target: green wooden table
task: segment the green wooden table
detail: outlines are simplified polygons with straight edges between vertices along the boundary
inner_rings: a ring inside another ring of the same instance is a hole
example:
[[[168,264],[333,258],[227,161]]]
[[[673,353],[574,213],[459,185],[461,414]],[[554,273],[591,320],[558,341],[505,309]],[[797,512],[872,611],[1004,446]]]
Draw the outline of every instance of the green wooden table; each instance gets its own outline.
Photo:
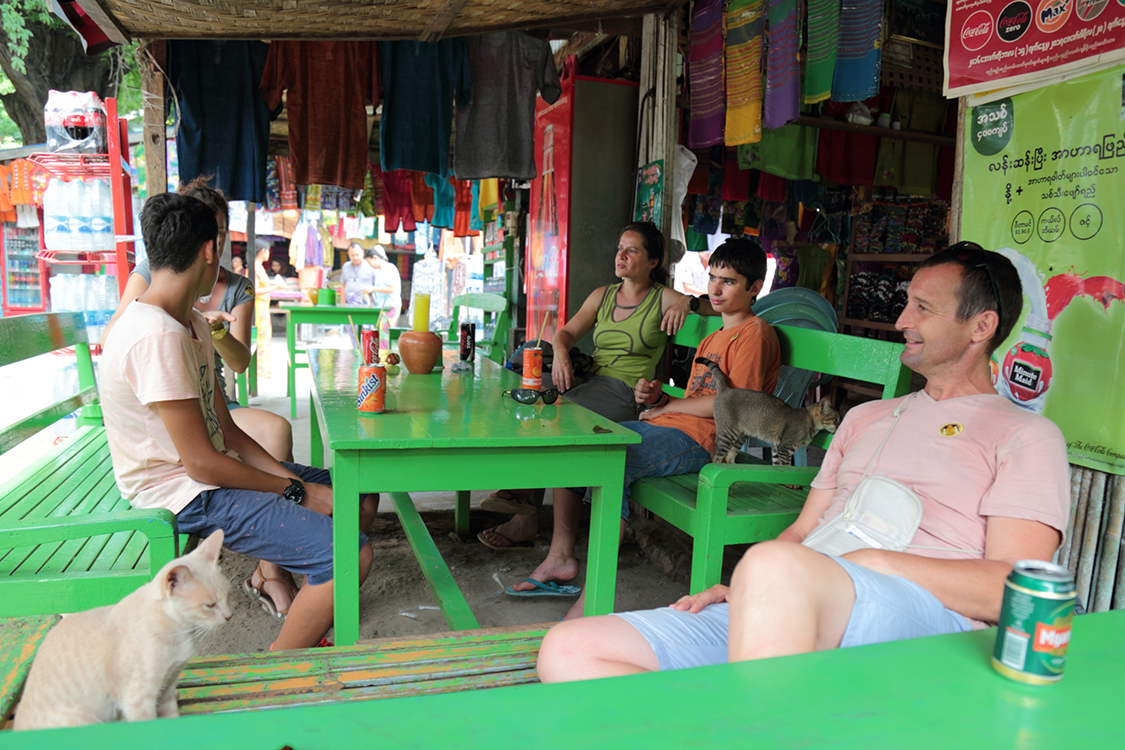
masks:
[[[288,371],[287,390],[291,406],[291,419],[297,419],[296,370],[308,366],[307,362],[297,362],[296,325],[303,324],[336,325],[349,323],[349,315],[356,326],[367,324],[377,324],[382,309],[368,306],[324,306],[282,302],[278,308],[287,313],[286,336],[289,364]]]
[[[158,747],[162,750],[238,748],[316,750],[369,746],[433,748],[534,748],[541,750],[584,748],[666,748],[679,747],[762,748],[928,749],[1047,750],[1120,747],[1119,691],[1125,667],[1125,611],[1076,617],[1064,680],[1055,685],[1034,688],[999,676],[989,665],[995,629],[735,664],[560,685],[526,685],[478,691],[266,711],[254,711],[11,735],[3,740],[5,750],[77,746],[87,750]]]
[[[389,493],[411,544],[451,629],[473,629],[479,626],[407,494],[416,491],[457,491],[458,497],[455,519],[459,533],[468,533],[468,491],[515,487],[594,487],[585,605],[587,614],[606,614],[613,608],[626,445],[639,442],[641,436],[562,398],[555,405],[521,405],[500,393],[520,386],[519,376],[480,356],[470,373],[451,372],[457,353],[448,348],[444,353],[445,368],[423,375],[411,375],[403,367],[388,376],[385,413],[366,415],[356,410],[358,354],[353,350],[309,349],[313,386],[310,398],[311,463],[318,466],[327,449],[334,489],[335,641],[349,646],[358,639],[358,496],[367,492]],[[370,575],[380,575],[377,559]]]

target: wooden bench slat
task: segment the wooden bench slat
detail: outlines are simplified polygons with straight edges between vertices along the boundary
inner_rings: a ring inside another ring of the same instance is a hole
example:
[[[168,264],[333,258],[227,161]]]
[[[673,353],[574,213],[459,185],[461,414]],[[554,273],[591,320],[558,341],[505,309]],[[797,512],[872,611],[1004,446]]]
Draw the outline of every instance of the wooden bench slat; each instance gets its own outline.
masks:
[[[7,619],[0,630],[0,727],[10,716],[14,705],[20,694],[38,647],[49,630],[61,618],[57,615],[42,615],[33,617]]]

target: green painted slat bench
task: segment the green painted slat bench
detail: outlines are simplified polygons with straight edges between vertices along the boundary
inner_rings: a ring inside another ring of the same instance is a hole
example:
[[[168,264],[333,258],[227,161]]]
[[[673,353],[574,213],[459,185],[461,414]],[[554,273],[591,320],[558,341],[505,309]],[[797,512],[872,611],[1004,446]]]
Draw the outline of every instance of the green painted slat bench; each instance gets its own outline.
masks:
[[[694,594],[720,581],[723,551],[725,545],[750,543],[772,539],[796,519],[818,470],[813,467],[775,467],[745,456],[748,463],[707,465],[699,474],[640,480],[632,485],[631,499],[694,538],[690,590]],[[901,344],[784,325],[776,325],[783,364],[806,370],[878,384],[884,399],[906,394],[912,373],[900,362]],[[719,328],[721,319],[692,316],[674,338],[674,343],[696,348],[703,337]],[[821,432],[812,444],[827,448],[832,436]],[[678,396],[683,392],[666,385],[665,390]],[[791,489],[782,485],[798,485],[802,489]]]
[[[57,615],[41,615],[36,617],[14,618],[0,621],[0,728],[4,727],[9,720],[24,683],[30,670],[31,664],[39,645],[52,626],[61,618]]]
[[[271,653],[197,657],[187,663],[177,686],[181,715],[301,706],[474,690],[538,682],[535,668],[539,647],[549,625],[525,625],[404,638],[379,639],[332,649],[310,649]]]
[[[0,319],[0,367],[72,346],[76,352],[80,393],[50,405],[0,432],[0,453],[4,453],[77,409],[81,409],[76,432],[0,485],[0,617],[71,612],[111,604],[150,580],[161,567],[176,556],[179,542],[173,514],[163,510],[135,511],[116,488],[82,315],[74,313],[50,313]]]

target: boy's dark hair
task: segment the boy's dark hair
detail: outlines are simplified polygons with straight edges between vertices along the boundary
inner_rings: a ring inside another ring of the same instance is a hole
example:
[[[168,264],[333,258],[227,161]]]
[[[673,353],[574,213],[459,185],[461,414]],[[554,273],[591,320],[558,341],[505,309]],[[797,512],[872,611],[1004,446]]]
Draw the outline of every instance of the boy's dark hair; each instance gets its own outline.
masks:
[[[225,223],[229,224],[229,211],[227,199],[223,193],[210,185],[208,176],[200,176],[190,182],[182,184],[177,191],[180,194],[195,198],[203,202],[213,209],[216,215],[223,215]]]
[[[649,260],[658,260],[657,264],[650,272],[650,279],[655,283],[667,284],[669,277],[665,262],[665,243],[663,234],[654,222],[632,222],[623,227],[619,236],[628,231],[634,231],[642,236],[642,244],[647,253]]]
[[[756,240],[745,237],[731,237],[720,245],[711,256],[709,262],[710,267],[728,268],[745,277],[748,289],[757,281],[764,281],[767,268],[767,259],[764,251]]]
[[[986,250],[976,243],[961,241],[941,252],[933,255],[920,265],[919,269],[955,263],[961,268],[962,279],[957,294],[959,302],[956,316],[960,322],[987,310],[997,311],[999,319],[996,331],[988,343],[988,351],[990,355],[1009,335],[1021,312],[1023,304],[1022,286],[1016,269],[1009,259],[998,253]]]
[[[182,274],[191,267],[205,242],[217,240],[218,228],[215,211],[198,199],[183,195],[163,193],[151,197],[146,201],[141,213],[142,233],[151,269],[155,271],[165,269]]]

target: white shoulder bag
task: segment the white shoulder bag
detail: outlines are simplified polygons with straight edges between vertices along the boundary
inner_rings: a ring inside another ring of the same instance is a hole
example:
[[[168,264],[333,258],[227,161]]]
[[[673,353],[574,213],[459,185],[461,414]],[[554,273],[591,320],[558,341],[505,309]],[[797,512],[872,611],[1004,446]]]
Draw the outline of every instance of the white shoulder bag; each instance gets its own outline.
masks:
[[[813,531],[802,544],[825,554],[840,556],[859,549],[870,548],[902,551],[910,547],[956,551],[982,555],[980,551],[933,547],[920,547],[910,544],[922,522],[924,510],[921,500],[911,489],[892,479],[881,476],[868,476],[904,410],[918,394],[913,394],[894,409],[892,425],[866,468],[863,476],[847,501],[841,514]]]

